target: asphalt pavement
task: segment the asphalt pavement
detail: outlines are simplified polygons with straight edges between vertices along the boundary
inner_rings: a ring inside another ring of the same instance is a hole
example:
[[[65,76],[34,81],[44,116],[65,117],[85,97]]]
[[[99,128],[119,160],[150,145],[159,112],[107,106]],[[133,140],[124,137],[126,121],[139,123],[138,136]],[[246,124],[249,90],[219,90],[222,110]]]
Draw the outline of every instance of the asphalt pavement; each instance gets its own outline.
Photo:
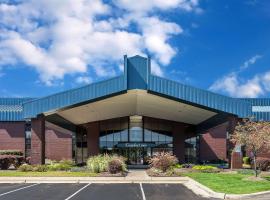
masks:
[[[40,184],[0,184],[0,200],[60,200],[129,200],[196,200],[205,200],[205,198],[198,196],[181,184],[163,184],[133,183],[95,184],[88,183],[82,184],[69,184],[67,183],[63,184],[55,183],[47,184],[44,183]]]

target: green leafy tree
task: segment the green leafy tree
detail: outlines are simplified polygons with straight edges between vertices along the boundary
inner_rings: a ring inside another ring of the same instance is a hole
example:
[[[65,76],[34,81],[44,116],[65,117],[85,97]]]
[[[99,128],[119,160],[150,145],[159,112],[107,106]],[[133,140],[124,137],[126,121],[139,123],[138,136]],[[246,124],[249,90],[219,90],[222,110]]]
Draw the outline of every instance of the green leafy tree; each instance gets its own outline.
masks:
[[[261,153],[270,150],[270,123],[268,122],[257,122],[253,121],[250,119],[243,119],[235,128],[234,134],[232,134],[231,141],[236,145],[238,145],[245,146],[246,150],[252,153],[254,166],[254,170],[256,177],[258,176],[257,163],[257,156]]]

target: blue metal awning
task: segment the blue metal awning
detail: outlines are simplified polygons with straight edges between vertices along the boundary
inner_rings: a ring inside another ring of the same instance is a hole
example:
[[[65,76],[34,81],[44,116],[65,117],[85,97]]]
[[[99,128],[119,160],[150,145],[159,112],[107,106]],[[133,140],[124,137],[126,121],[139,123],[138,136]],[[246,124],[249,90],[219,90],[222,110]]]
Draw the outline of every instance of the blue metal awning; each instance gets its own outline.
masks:
[[[62,92],[45,97],[29,101],[23,104],[23,118],[34,118],[38,115],[43,113],[54,112],[74,106],[105,98],[125,92],[128,90],[137,89],[147,90],[148,92],[174,99],[174,100],[187,103],[207,109],[229,113],[242,117],[247,117],[252,115],[251,107],[251,103],[245,100],[233,98],[221,95],[205,90],[186,85],[160,77],[151,74],[150,59],[139,56],[136,56],[128,58],[125,55],[124,60],[124,73],[121,75],[111,79],[87,85],[86,86]]]

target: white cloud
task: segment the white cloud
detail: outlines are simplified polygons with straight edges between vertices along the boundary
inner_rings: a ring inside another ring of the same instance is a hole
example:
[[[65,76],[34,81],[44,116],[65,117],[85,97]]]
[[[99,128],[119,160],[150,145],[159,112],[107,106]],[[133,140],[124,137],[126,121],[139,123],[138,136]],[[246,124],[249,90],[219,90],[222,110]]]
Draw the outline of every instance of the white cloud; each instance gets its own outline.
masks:
[[[257,63],[255,62],[263,56],[260,55],[256,55],[246,61],[244,63],[240,68],[240,70],[245,70],[246,69],[251,65],[255,63]]]
[[[76,83],[81,84],[88,84],[92,82],[92,79],[90,77],[86,76],[80,76],[76,78]]]
[[[151,11],[155,9],[165,10],[179,8],[188,11],[192,11],[192,10],[197,8],[199,2],[197,1],[199,0],[146,0],[137,0],[135,4],[134,0],[115,0],[114,3],[120,7],[133,12],[138,12],[142,13],[143,12],[147,12]]]
[[[265,93],[270,91],[270,71],[269,71],[264,74],[257,74],[252,77],[253,78],[247,79],[241,79],[239,75],[242,69],[243,70],[247,69],[250,65],[255,64],[257,60],[262,57],[259,55],[255,55],[244,63],[241,67],[240,65],[240,71],[237,72],[233,72],[222,77],[217,80],[211,85],[209,89],[212,91],[229,94],[230,96],[235,97],[245,97],[254,98],[265,94]]]
[[[67,74],[79,73],[82,77],[92,68],[98,77],[112,76],[116,74],[124,55],[134,55],[138,54],[145,55],[150,53],[153,59],[153,71],[155,74],[162,75],[164,66],[168,65],[179,50],[168,42],[170,38],[183,32],[181,26],[175,23],[160,19],[155,12],[157,10],[164,12],[168,12],[172,9],[177,9],[189,12],[198,10],[198,0],[148,0],[150,1],[139,0],[135,3],[130,0],[114,0],[113,4],[105,3],[101,0],[69,0],[65,1],[45,0],[24,0],[12,5],[11,3],[0,3],[0,42],[0,66],[15,65],[22,62],[37,71],[42,82],[51,85],[61,79]],[[131,27],[135,26],[134,31]]]
[[[209,88],[211,91],[222,92],[226,93],[233,97],[257,97],[260,95],[264,94],[264,91],[260,83],[260,77],[255,76],[251,79],[245,81],[241,83],[236,73],[232,73],[230,74],[225,76],[219,79],[213,84]]]

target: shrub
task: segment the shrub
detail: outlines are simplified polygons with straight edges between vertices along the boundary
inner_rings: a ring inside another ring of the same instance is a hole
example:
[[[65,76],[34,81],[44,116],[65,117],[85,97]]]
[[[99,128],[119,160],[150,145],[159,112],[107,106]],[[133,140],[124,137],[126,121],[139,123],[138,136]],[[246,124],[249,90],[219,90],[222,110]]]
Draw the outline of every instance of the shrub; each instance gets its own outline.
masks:
[[[26,157],[25,161],[27,164],[31,164],[31,157]]]
[[[14,163],[15,157],[11,155],[0,155],[0,169],[5,170],[7,169]]]
[[[152,158],[151,158],[149,162],[151,167],[156,168],[162,170],[162,172],[166,172],[168,169],[176,164],[177,164],[178,160],[177,159],[174,155],[170,155],[172,154],[166,152],[162,152]]]
[[[31,165],[27,164],[22,164],[18,169],[19,171],[26,172],[33,171],[33,167]]]
[[[62,160],[58,162],[54,161],[50,161],[50,164],[47,165],[47,169],[50,171],[67,171],[71,169],[74,165],[73,161],[72,160],[68,160],[64,159],[65,160]]]
[[[115,160],[119,160],[115,162],[117,162],[121,163],[121,171],[127,170],[126,169],[125,158],[120,156],[112,156],[106,154],[102,155],[101,155],[89,157],[89,158],[87,161],[87,168],[92,172],[97,173],[109,171],[109,165],[110,161]]]
[[[115,174],[123,171],[122,165],[124,164],[120,161],[122,160],[116,159],[114,159],[108,162],[108,170],[111,174]]]
[[[19,150],[0,150],[0,155],[10,155],[23,156],[23,152]]]
[[[198,171],[208,173],[218,172],[219,171],[217,167],[212,166],[208,165],[196,165],[192,167],[192,169]]]
[[[87,166],[90,171],[96,173],[104,172],[108,170],[108,164],[111,159],[111,156],[110,156],[106,154],[104,155],[99,155],[90,157],[87,161]]]
[[[250,158],[248,157],[243,157],[243,162],[245,165],[249,165],[250,163]]]
[[[14,156],[14,159],[12,164],[13,164],[16,169],[24,163],[25,163],[25,158],[22,156]]]
[[[72,172],[87,172],[88,171],[87,167],[73,167],[69,170]]]
[[[48,166],[46,165],[34,165],[33,167],[33,171],[36,172],[44,172],[48,171]]]
[[[270,168],[270,159],[261,157],[258,157],[256,161],[258,162],[256,162],[257,166],[257,170],[258,169],[262,171],[268,171]],[[254,166],[254,164],[252,161],[252,165]]]
[[[177,164],[173,167],[178,168],[183,168],[183,165],[181,164]]]
[[[186,163],[187,164],[182,164],[182,168],[191,168],[195,165],[194,164]]]

